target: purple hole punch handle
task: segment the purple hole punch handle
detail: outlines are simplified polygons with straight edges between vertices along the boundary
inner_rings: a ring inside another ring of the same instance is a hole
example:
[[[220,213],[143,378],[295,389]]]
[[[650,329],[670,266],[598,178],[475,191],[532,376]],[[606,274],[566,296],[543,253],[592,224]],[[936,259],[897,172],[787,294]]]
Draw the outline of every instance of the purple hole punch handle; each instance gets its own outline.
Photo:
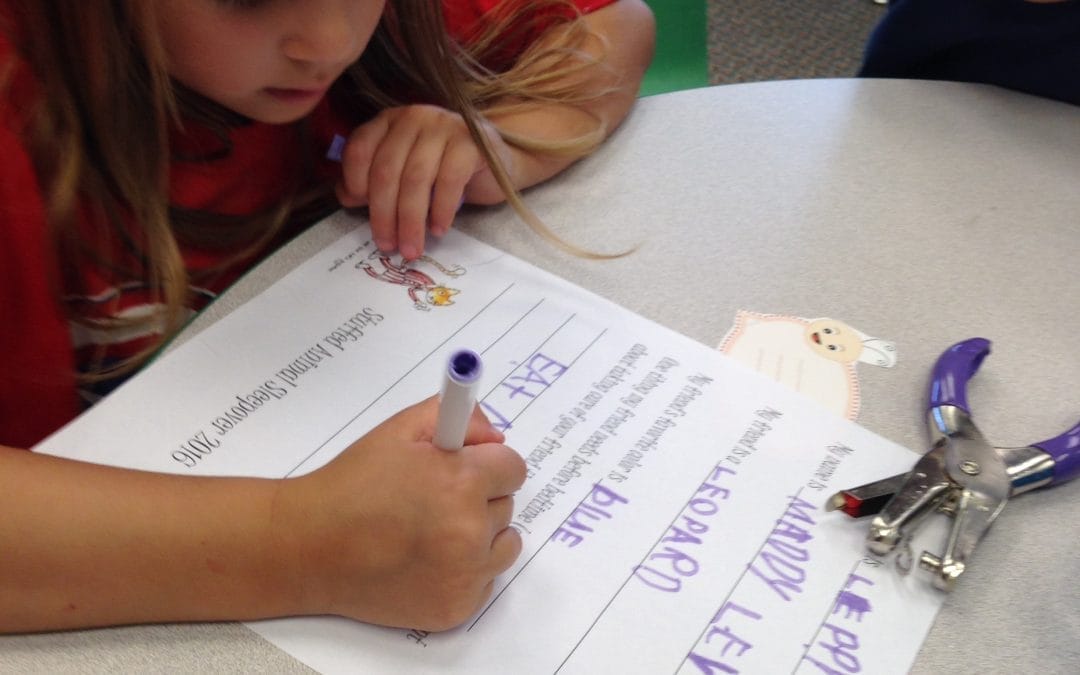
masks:
[[[950,346],[938,359],[932,372],[928,410],[945,405],[955,406],[972,415],[966,397],[967,382],[977,371],[983,360],[990,352],[990,341],[984,338],[971,338]]]
[[[1080,423],[1077,423],[1074,427],[1058,436],[1032,445],[1048,453],[1054,459],[1053,484],[1060,483],[1076,477],[1080,472]]]

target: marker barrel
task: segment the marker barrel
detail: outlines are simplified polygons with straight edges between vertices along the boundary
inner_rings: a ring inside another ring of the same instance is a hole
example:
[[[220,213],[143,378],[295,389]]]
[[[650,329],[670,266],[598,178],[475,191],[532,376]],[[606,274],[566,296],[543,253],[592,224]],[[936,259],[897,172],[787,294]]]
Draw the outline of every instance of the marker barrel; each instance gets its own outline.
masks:
[[[447,450],[456,450],[463,448],[467,427],[475,407],[482,368],[480,356],[471,350],[458,350],[449,357],[443,380],[437,422],[433,442],[437,447]]]

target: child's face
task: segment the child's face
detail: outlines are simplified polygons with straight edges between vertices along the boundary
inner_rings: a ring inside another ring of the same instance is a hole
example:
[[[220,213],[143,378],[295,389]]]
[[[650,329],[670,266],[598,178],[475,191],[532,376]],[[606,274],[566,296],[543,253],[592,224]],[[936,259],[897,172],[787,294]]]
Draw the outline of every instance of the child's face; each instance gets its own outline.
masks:
[[[310,113],[333,82],[363,52],[383,12],[385,0],[156,0],[158,24],[168,59],[169,75],[194,91],[238,113],[263,123],[285,123],[295,121]]]

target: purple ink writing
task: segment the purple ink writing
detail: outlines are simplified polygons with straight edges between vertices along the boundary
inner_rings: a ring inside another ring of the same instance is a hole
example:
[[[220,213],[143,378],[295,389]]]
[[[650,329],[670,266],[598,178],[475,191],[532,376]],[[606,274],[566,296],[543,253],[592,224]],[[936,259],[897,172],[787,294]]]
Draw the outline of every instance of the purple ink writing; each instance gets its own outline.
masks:
[[[545,391],[566,372],[568,366],[542,353],[535,353],[498,384],[493,392],[484,398],[480,405],[488,415],[493,425],[502,432],[511,429],[513,419],[524,410],[530,402]]]
[[[677,592],[681,590],[684,579],[695,576],[700,571],[700,565],[693,553],[694,547],[702,545],[704,535],[709,531],[709,525],[703,521],[719,512],[719,502],[728,499],[731,490],[719,484],[725,475],[735,475],[736,471],[716,464],[705,482],[701,484],[645,560],[635,568],[634,575],[638,580],[655,589],[666,592]]]
[[[480,404],[481,407],[487,415],[493,427],[504,432],[508,430],[512,427],[512,420],[499,411],[499,410],[486,401],[481,401]]]
[[[561,542],[572,548],[583,542],[587,535],[593,533],[599,522],[612,519],[614,507],[623,504],[627,504],[628,500],[602,484],[596,483],[588,494],[550,538],[554,542]]]
[[[830,655],[833,663],[842,669],[838,670],[808,654],[804,658],[823,672],[832,675],[838,675],[842,673],[861,673],[861,665],[855,653],[859,647],[858,637],[852,632],[831,623],[825,623],[822,628],[823,637],[815,644],[826,650]]]
[[[785,601],[791,601],[794,594],[801,593],[806,579],[806,565],[810,559],[810,552],[806,546],[814,537],[809,528],[801,527],[800,522],[812,527],[816,522],[811,514],[816,509],[812,504],[796,496],[792,498],[785,512],[769,536],[755,560],[749,565],[749,570]]]
[[[803,657],[822,672],[832,675],[846,673],[862,673],[862,666],[857,654],[860,644],[857,630],[864,616],[873,612],[869,601],[863,594],[866,589],[856,588],[860,583],[871,587],[875,584],[866,577],[853,573],[848,576],[843,588],[837,595],[830,618],[821,628],[810,652]]]
[[[741,656],[753,646],[749,641],[740,636],[737,630],[731,627],[733,623],[745,623],[749,620],[758,621],[763,615],[729,601],[720,608],[712,619],[703,639],[696,650],[687,656],[687,660],[702,672],[710,675],[714,673],[738,673],[738,669],[728,663]]]
[[[567,370],[566,366],[543,354],[537,353],[529,358],[525,363],[499,384],[505,389],[504,394],[511,399],[520,395],[529,398],[534,398],[545,390]]]

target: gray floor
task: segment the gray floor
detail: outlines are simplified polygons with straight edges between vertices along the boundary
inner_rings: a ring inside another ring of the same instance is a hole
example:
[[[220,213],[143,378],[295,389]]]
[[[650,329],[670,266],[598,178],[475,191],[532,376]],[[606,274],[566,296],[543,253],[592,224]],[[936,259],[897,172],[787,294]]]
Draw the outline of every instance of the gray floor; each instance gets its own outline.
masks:
[[[854,76],[860,63],[863,46],[872,28],[885,12],[884,7],[869,0],[708,0],[710,79],[714,84],[765,80]]]

